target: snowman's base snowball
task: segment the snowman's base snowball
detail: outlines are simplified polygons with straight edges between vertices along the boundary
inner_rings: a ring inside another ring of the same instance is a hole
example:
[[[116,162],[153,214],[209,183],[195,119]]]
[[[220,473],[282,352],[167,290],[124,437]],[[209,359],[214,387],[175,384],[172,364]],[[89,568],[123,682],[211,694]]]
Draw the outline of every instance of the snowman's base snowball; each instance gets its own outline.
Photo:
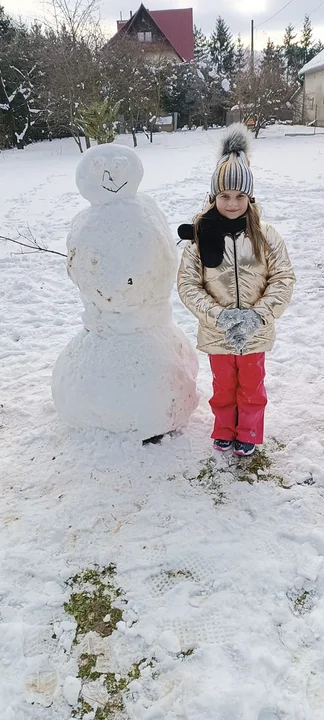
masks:
[[[113,433],[133,432],[141,440],[168,433],[184,426],[197,406],[196,378],[198,370],[198,358],[188,339],[178,327],[170,323],[168,326],[130,334],[121,335],[113,332],[105,337],[83,330],[68,344],[59,357],[53,372],[52,389],[54,402],[59,416],[69,425],[76,428],[101,428]]]

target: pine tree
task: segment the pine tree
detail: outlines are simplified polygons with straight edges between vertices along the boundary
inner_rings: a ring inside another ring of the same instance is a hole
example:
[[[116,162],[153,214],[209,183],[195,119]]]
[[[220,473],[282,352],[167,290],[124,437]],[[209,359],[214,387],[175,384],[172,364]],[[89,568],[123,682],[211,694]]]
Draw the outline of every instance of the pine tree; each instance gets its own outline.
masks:
[[[300,45],[302,49],[302,59],[304,65],[311,59],[312,54],[312,50],[313,40],[312,41],[313,30],[309,15],[305,14],[304,22],[301,36],[301,40]]]
[[[322,42],[320,40],[316,42],[311,49],[310,54],[309,60],[310,60],[323,50],[324,50],[324,46]]]
[[[317,54],[324,49],[324,45],[319,41],[316,43],[313,42],[313,28],[309,16],[305,15],[303,30],[302,28],[300,40],[298,41],[293,27],[290,23],[286,28],[283,43],[283,48],[282,48],[286,66],[286,76],[289,83],[298,81],[298,71]]]
[[[210,54],[209,51],[209,46],[207,38],[202,31],[202,30],[195,25],[194,28],[194,55],[195,59],[199,62],[208,62]]]
[[[4,18],[5,22],[1,27],[5,30],[5,34],[0,45],[0,127],[1,143],[7,146],[16,146],[21,149],[37,135],[34,129],[37,124],[40,128],[42,111],[40,100],[41,96],[40,88],[42,83],[40,79],[41,61],[36,51],[36,47],[32,40],[32,36],[27,27],[22,22],[14,26]],[[10,32],[14,27],[14,33]]]
[[[281,48],[275,46],[273,41],[269,38],[266,46],[262,53],[260,64],[260,69],[262,70],[266,69],[270,73],[276,74],[283,75],[284,71],[284,64],[281,52]]]
[[[289,24],[286,29],[283,41],[283,52],[285,60],[286,66],[286,72],[287,80],[290,81],[295,80],[297,77],[300,64],[299,60],[300,58],[300,50],[296,41],[297,35],[293,32],[294,28],[292,24]]]
[[[233,76],[235,63],[235,48],[230,30],[224,19],[219,16],[217,19],[215,29],[210,38],[209,43],[211,58],[217,73],[221,77],[227,77],[228,80]]]
[[[242,42],[241,36],[239,33],[238,38],[236,43],[235,56],[235,72],[237,73],[242,71],[246,64],[246,60],[247,54],[246,50]]]
[[[5,40],[3,41],[8,42],[12,40],[15,34],[15,30],[14,26],[10,17],[5,14],[4,7],[0,4],[0,40]]]
[[[168,113],[179,112],[179,127],[186,125],[190,128],[194,125],[200,124],[200,120],[201,98],[204,93],[204,82],[203,75],[199,67],[199,63],[194,62],[184,62],[172,66],[170,75],[164,89],[162,101],[164,109]]]

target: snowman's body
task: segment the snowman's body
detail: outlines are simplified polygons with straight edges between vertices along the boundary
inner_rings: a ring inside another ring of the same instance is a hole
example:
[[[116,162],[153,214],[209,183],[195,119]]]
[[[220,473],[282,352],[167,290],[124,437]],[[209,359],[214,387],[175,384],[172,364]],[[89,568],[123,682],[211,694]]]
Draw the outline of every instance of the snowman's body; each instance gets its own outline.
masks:
[[[134,432],[142,440],[171,431],[184,425],[197,405],[196,380],[198,365],[196,354],[183,332],[173,323],[170,296],[175,277],[177,262],[176,250],[164,216],[150,196],[135,193],[143,173],[141,162],[135,152],[125,146],[108,145],[94,147],[86,153],[77,170],[77,181],[80,191],[93,204],[74,218],[68,238],[68,273],[80,291],[85,310],[83,317],[84,329],[71,341],[59,357],[53,372],[53,395],[58,414],[73,427],[98,427],[113,432]]]

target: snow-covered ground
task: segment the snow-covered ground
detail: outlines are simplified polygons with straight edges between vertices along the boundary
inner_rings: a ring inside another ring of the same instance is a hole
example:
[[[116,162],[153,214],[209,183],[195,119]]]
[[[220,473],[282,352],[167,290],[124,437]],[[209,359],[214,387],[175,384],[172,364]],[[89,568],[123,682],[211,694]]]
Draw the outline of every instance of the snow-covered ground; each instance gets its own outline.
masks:
[[[124,711],[100,716],[144,720],[322,720],[324,711],[324,367],[323,336],[324,292],[324,135],[285,137],[286,128],[273,126],[253,146],[256,195],[263,208],[263,216],[284,235],[298,277],[293,302],[277,326],[277,343],[267,360],[268,409],[266,419],[265,457],[256,465],[213,456],[209,437],[213,423],[208,404],[211,383],[207,357],[200,355],[199,387],[202,400],[187,430],[158,444],[138,447],[126,437],[114,439],[101,432],[74,432],[63,426],[55,414],[50,392],[51,370],[59,352],[81,326],[78,291],[66,277],[64,258],[46,253],[19,255],[13,245],[0,245],[0,320],[1,556],[0,720],[71,720],[78,687],[71,679],[78,675],[77,646],[72,645],[75,626],[62,607],[72,594],[65,581],[87,568],[116,564],[115,584],[123,590],[123,620],[105,643],[93,634],[86,638],[92,653],[98,656],[99,686],[106,671],[124,677],[143,657],[147,659],[124,695]],[[0,153],[0,234],[13,236],[30,231],[50,248],[64,253],[69,220],[87,204],[77,193],[73,175],[80,156],[71,139]],[[141,189],[151,193],[167,215],[175,238],[178,223],[189,220],[202,206],[214,165],[219,131],[160,134],[152,146],[141,136],[138,150],[146,171]],[[175,319],[195,342],[196,322],[174,294]],[[92,720],[95,711],[83,715]]]

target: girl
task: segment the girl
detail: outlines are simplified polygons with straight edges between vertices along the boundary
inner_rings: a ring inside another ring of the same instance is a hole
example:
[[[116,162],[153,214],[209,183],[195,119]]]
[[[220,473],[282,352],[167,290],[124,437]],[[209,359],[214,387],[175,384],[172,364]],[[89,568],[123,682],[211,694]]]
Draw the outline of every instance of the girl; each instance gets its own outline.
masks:
[[[290,302],[295,277],[284,242],[274,228],[260,221],[260,216],[253,197],[253,177],[248,158],[248,132],[244,125],[236,124],[229,127],[223,138],[221,156],[212,177],[210,201],[204,212],[195,218],[193,225],[181,225],[177,231],[181,238],[192,240],[185,248],[178,274],[178,289],[181,300],[199,320],[198,347],[201,351],[208,353],[213,377],[213,394],[210,403],[215,420],[212,436],[216,450],[226,451],[234,445],[234,452],[241,457],[253,454],[256,445],[263,443],[264,415],[267,398],[264,385],[265,371],[265,351],[271,350],[275,339],[274,320],[280,317]]]

